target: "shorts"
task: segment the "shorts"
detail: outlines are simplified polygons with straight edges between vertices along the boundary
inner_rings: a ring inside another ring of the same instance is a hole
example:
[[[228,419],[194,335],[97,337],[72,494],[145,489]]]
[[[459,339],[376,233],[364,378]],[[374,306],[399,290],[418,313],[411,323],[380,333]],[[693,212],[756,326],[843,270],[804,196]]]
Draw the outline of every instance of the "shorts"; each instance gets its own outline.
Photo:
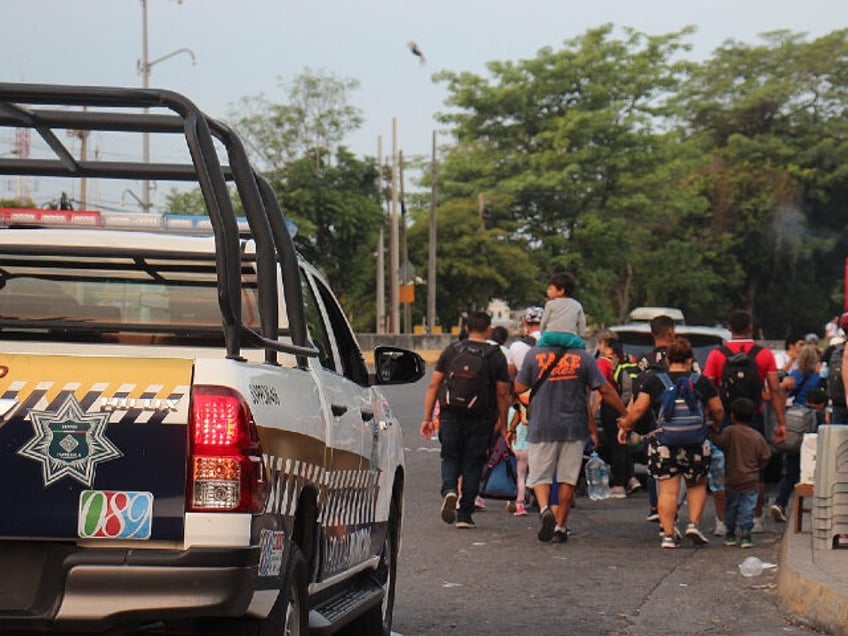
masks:
[[[648,473],[656,480],[662,480],[682,476],[689,483],[697,481],[708,475],[711,461],[710,440],[705,440],[701,445],[673,447],[662,445],[653,436],[649,439],[647,450]]]
[[[581,472],[585,443],[581,441],[570,441],[566,442],[547,442],[529,443],[528,448],[528,457],[529,473],[525,484],[530,487],[538,485],[550,485],[555,476],[558,483],[565,483],[573,486],[577,484]]]

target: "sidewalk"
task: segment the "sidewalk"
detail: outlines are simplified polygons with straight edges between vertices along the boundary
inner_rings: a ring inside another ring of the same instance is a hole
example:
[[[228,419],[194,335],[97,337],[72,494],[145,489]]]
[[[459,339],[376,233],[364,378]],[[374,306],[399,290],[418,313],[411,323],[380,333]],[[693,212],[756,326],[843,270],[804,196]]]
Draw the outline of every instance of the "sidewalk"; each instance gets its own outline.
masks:
[[[782,542],[778,583],[778,595],[784,608],[808,622],[817,629],[825,630],[831,634],[848,636],[848,549],[813,549],[810,514],[805,512],[801,533],[794,533],[791,522],[787,523]]]

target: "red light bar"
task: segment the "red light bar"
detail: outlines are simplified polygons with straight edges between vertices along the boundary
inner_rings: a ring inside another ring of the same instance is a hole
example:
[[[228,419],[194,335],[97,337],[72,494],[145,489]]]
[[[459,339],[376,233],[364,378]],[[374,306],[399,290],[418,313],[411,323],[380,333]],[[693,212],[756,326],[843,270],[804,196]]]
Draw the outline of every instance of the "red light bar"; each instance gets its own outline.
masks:
[[[80,226],[97,227],[102,224],[101,212],[93,210],[63,210],[16,208],[0,208],[0,219],[10,225],[32,225],[30,224],[57,226]]]

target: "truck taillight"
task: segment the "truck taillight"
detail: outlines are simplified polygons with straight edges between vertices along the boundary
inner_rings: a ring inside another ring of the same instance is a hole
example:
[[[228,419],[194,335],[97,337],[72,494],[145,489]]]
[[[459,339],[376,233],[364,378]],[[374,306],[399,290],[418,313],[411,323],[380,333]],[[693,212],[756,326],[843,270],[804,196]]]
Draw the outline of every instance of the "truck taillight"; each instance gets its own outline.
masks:
[[[200,385],[193,387],[189,432],[190,436],[189,479],[187,497],[189,511],[261,512],[264,507],[267,482],[265,478],[260,442],[252,413],[241,394],[227,387]]]

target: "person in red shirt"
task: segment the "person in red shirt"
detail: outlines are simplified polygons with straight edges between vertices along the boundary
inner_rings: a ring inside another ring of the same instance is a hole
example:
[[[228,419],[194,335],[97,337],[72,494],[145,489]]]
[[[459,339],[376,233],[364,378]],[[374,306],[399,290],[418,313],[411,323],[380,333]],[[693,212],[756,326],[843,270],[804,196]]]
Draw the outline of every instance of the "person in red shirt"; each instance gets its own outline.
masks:
[[[775,443],[783,441],[786,435],[785,410],[785,398],[781,389],[775,357],[770,348],[762,347],[756,355],[755,360],[760,381],[768,389],[769,399],[777,420],[773,436]],[[731,339],[724,344],[732,353],[749,352],[756,344],[752,337],[753,325],[751,314],[744,310],[732,310],[728,317],[728,327],[731,333]],[[715,348],[708,354],[703,373],[721,389],[721,381],[727,357],[720,348]],[[724,492],[719,491],[712,493],[717,517],[715,535],[722,536],[727,532],[723,522],[724,516]],[[764,473],[760,473],[759,494],[756,508],[754,532],[762,532],[762,512],[765,488]],[[765,423],[761,401],[758,401],[759,408],[750,426],[765,436]],[[730,405],[725,405],[725,413],[730,413]],[[724,426],[730,424],[726,417]]]

